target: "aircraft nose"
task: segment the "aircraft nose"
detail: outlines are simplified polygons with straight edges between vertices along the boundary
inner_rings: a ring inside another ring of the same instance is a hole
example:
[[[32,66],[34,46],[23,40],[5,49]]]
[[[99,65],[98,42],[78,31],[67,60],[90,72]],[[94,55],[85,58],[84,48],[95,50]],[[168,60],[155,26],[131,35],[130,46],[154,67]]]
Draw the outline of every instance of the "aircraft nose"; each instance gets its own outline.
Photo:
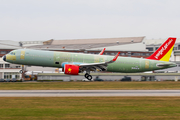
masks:
[[[6,61],[6,55],[4,55],[2,59],[5,61]]]

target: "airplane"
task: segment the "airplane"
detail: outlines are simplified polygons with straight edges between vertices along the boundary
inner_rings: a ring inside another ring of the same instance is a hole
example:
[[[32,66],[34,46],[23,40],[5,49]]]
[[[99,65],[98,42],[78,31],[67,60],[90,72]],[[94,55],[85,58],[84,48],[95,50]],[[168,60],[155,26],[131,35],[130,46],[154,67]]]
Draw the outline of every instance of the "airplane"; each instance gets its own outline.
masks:
[[[122,57],[118,55],[121,53],[119,52],[113,57],[114,56],[103,55],[105,48],[97,55],[92,54],[74,53],[67,52],[45,51],[41,50],[25,49],[21,49],[13,50],[9,53],[3,56],[3,60],[10,63],[17,64],[35,66],[51,67],[62,68],[64,72],[64,74],[71,75],[77,75],[80,73],[86,72],[84,76],[89,80],[93,79],[92,78],[91,74],[90,76],[90,71],[97,71],[95,70],[102,71],[113,72],[132,73],[150,71],[151,71],[168,68],[177,66],[174,62],[169,62],[170,57],[175,43],[177,38],[169,37],[150,57],[146,58]]]

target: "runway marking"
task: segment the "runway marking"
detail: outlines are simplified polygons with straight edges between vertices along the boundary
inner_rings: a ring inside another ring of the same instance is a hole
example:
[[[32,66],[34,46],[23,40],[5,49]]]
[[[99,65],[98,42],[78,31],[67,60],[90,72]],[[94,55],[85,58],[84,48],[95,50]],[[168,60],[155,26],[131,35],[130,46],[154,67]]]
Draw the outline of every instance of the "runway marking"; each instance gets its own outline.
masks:
[[[100,96],[180,96],[180,90],[0,90],[0,97],[79,97],[77,96],[81,97]]]

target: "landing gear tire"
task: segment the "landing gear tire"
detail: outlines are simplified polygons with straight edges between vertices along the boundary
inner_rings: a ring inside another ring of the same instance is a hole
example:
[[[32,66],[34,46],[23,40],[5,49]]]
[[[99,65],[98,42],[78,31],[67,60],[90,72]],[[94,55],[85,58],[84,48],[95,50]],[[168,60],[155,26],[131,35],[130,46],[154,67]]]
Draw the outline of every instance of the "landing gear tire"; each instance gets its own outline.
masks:
[[[88,79],[89,74],[87,73],[84,75],[86,79],[87,77]]]
[[[91,81],[92,80],[92,76],[90,75],[86,78]]]
[[[92,76],[87,73],[83,76],[86,76],[84,77],[91,81],[92,80]]]

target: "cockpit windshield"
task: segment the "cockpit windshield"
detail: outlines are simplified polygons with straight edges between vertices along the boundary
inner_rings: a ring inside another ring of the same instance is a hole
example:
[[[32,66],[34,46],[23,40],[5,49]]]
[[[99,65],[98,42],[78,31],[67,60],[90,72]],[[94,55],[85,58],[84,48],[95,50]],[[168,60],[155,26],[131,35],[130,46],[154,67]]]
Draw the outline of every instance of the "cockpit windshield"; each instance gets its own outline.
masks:
[[[7,54],[14,55],[15,55],[15,52],[13,51],[12,51]]]

